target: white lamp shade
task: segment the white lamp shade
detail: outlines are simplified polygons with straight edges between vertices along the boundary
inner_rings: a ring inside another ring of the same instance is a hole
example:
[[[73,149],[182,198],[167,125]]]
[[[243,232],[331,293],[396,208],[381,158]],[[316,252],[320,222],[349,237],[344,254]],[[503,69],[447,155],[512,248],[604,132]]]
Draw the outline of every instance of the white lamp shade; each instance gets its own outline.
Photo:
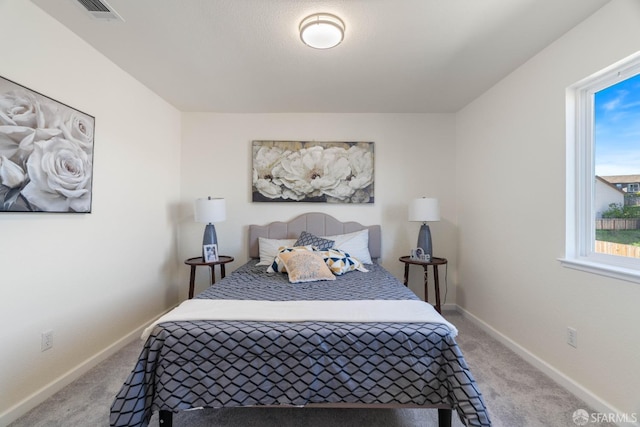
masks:
[[[345,26],[341,19],[334,15],[322,13],[307,16],[300,24],[300,36],[302,41],[309,46],[318,49],[326,49],[334,47],[342,42],[344,35]]]
[[[195,203],[194,213],[195,221],[198,222],[207,224],[226,220],[226,203],[224,198],[202,198],[196,200]]]
[[[415,199],[410,203],[408,217],[409,221],[421,222],[436,221],[440,221],[440,216],[439,203],[437,199],[424,197]]]

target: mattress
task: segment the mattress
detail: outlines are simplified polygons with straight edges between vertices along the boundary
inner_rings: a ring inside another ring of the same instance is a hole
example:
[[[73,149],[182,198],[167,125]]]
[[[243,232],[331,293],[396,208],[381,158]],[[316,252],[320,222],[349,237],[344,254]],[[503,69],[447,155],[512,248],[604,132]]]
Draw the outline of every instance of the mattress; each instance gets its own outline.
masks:
[[[359,404],[454,408],[466,426],[491,426],[482,396],[450,329],[443,324],[370,322],[364,323],[227,321],[199,320],[168,322],[156,326],[146,342],[135,367],[113,402],[110,419],[111,426],[146,426],[155,410],[165,410],[173,412],[198,408],[278,405],[303,406],[315,404]],[[386,270],[377,264],[367,265],[369,272],[353,271],[337,277],[335,281],[291,284],[282,273],[266,274],[264,266],[256,266],[257,261],[252,260],[201,294],[196,298],[282,301],[305,300],[339,301],[380,299],[393,300],[418,299],[415,295]]]

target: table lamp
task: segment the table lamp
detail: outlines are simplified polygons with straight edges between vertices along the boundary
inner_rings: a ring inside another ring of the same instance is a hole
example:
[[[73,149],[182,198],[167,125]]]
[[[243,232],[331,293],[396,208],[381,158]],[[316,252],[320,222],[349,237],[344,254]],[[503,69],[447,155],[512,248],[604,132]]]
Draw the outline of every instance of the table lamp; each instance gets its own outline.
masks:
[[[202,252],[203,259],[205,258],[204,249],[204,245],[217,244],[217,237],[215,229],[214,222],[224,221],[226,218],[226,206],[225,199],[208,197],[209,198],[201,198],[196,200],[195,203],[194,213],[195,221],[198,222],[207,224],[204,231]]]
[[[428,255],[428,259],[433,258],[433,250],[430,230],[427,221],[440,221],[439,204],[437,199],[423,197],[415,199],[410,203],[408,216],[409,221],[416,222],[422,222],[422,225],[420,229],[417,243],[417,247],[422,248],[424,255]]]

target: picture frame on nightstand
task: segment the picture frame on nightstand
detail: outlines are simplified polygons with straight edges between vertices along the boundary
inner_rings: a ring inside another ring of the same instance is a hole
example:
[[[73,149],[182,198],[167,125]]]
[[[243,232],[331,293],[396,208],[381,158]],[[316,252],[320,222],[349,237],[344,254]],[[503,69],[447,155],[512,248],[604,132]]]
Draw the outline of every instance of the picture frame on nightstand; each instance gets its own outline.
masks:
[[[431,256],[427,254],[425,254],[423,249],[419,247],[410,251],[410,258],[414,260],[417,260],[425,262],[430,262],[431,260]]]
[[[219,259],[217,244],[206,244],[208,245],[203,245],[203,250],[204,258],[203,258],[205,262],[217,262]]]

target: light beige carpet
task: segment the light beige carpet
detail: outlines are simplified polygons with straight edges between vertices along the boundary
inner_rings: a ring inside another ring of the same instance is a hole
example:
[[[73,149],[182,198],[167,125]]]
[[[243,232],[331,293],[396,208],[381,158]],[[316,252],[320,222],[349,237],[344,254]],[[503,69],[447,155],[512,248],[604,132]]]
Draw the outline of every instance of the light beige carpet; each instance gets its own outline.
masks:
[[[584,403],[456,312],[445,312],[445,317],[459,328],[458,342],[483,395],[494,426],[501,427],[575,427],[572,417],[576,410],[583,409],[590,413],[594,412]],[[437,411],[424,409],[365,409],[231,408],[225,409],[190,411],[174,415],[174,426],[203,427],[360,427],[418,427],[437,426]],[[133,367],[143,343],[137,340],[10,425],[12,427],[63,427],[108,426],[110,404]],[[463,426],[454,410],[452,426]],[[150,426],[158,426],[158,416],[154,414]],[[597,427],[613,427],[613,424],[599,423]]]

